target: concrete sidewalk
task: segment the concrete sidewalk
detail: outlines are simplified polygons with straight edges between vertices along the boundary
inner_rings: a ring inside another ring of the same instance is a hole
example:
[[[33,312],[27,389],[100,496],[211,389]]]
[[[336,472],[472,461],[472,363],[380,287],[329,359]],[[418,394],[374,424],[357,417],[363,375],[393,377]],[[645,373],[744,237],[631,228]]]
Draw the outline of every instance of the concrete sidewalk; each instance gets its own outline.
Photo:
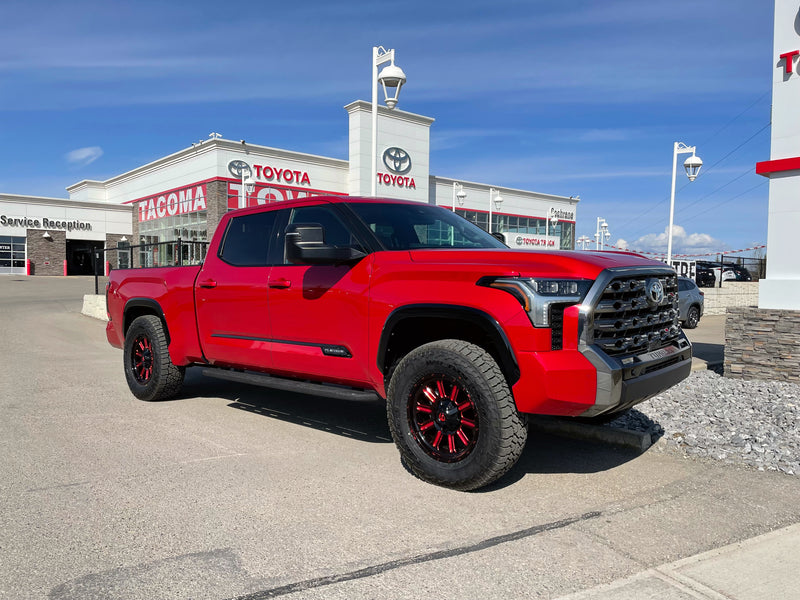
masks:
[[[703,315],[696,329],[683,329],[693,346],[693,356],[692,371],[719,367],[723,366],[725,341],[725,323],[726,315]]]
[[[732,600],[800,600],[800,523],[754,538],[657,567],[617,581],[563,597],[558,600]]]

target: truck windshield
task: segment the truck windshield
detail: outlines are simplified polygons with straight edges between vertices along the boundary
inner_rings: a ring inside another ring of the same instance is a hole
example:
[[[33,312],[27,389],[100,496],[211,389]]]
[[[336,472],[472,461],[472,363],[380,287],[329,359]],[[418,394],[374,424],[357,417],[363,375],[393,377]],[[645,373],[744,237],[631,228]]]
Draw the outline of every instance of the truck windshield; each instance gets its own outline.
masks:
[[[443,208],[421,204],[415,205],[374,202],[354,202],[347,204],[376,235],[388,250],[434,249],[439,248],[445,249],[508,248],[503,243],[467,220]]]

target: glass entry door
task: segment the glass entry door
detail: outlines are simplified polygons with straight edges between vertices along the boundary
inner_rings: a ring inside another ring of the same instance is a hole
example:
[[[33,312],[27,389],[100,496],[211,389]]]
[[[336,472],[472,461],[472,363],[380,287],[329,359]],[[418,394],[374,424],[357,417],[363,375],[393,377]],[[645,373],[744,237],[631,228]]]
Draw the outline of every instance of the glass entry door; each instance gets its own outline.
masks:
[[[26,238],[14,236],[0,236],[0,274],[26,274]]]

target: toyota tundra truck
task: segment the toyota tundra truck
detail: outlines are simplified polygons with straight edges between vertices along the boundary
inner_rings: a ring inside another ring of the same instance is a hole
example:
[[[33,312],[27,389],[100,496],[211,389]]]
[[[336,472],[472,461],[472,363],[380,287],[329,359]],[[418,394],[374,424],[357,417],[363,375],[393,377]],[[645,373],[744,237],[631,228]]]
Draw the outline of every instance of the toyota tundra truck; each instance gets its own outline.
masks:
[[[671,267],[627,252],[511,251],[498,239],[445,208],[415,202],[322,196],[231,211],[222,217],[202,265],[113,270],[107,286],[108,342],[123,351],[124,374],[132,394],[148,402],[178,395],[187,367],[198,367],[208,376],[344,400],[385,400],[391,433],[405,465],[424,481],[460,490],[479,489],[504,475],[520,457],[527,437],[527,415],[554,415],[603,421],[682,381],[690,372],[692,349],[679,325],[677,275]]]

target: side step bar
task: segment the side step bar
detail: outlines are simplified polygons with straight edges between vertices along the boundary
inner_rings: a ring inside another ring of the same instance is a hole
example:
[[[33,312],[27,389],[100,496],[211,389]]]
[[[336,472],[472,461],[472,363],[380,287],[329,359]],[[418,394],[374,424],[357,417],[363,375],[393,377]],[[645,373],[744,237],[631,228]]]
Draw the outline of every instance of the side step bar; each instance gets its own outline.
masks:
[[[201,374],[210,377],[276,389],[349,401],[375,401],[381,399],[374,391],[354,389],[333,384],[319,383],[272,376],[265,374],[250,371],[246,372],[214,368],[204,368]]]

